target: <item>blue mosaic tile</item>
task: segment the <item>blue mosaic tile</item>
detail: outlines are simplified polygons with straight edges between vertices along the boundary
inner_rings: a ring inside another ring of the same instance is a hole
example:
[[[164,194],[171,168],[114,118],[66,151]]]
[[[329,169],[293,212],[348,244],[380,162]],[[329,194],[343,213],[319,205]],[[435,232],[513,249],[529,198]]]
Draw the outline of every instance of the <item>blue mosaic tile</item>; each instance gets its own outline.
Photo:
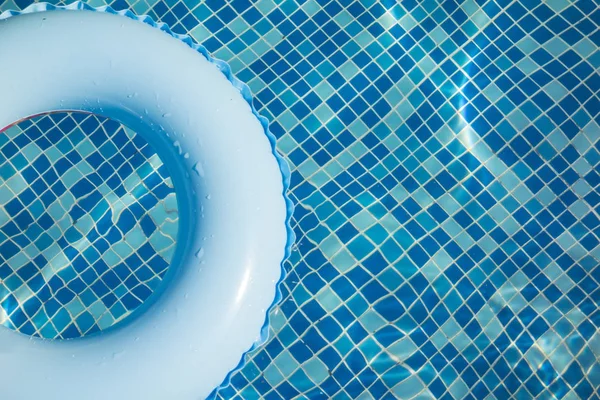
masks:
[[[159,285],[170,263],[175,247],[178,223],[174,188],[164,166],[152,148],[140,136],[117,123],[97,116],[79,113],[54,113],[23,121],[2,132],[0,176],[0,190],[3,194],[0,201],[0,315],[4,326],[32,336],[68,339],[92,334],[108,328],[123,320],[143,303]]]
[[[432,398],[455,399],[492,398],[597,398],[600,383],[598,298],[600,145],[600,8],[595,1],[392,1],[269,0],[245,1],[120,0],[108,4],[167,22],[177,33],[187,33],[230,64],[238,77],[251,85],[259,112],[271,119],[279,150],[293,166],[291,196],[296,205],[294,227],[298,240],[286,268],[289,273],[282,287],[284,301],[271,313],[271,339],[247,357],[247,363],[215,397],[224,399],[353,398]],[[25,7],[30,1],[8,2],[2,8]],[[0,139],[9,156],[17,150]],[[0,168],[3,174],[16,169],[13,165]],[[104,5],[104,0],[93,0],[90,5]]]

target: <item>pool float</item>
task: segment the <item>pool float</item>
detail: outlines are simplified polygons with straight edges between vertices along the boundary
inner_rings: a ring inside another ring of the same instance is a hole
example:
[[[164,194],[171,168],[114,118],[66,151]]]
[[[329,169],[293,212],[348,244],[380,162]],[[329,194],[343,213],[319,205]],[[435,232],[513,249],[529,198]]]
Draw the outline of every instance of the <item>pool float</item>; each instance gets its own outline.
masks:
[[[275,150],[275,139],[268,131],[267,122],[254,111],[249,88],[233,77],[227,64],[211,58],[203,47],[194,44],[190,38],[172,33],[166,26],[127,12],[116,12],[109,8],[94,9],[80,2],[64,7],[36,4],[21,13],[5,12],[0,17],[0,75],[4,77],[0,94],[0,127],[8,126],[24,118],[49,112],[68,110],[98,114],[117,121],[140,133],[157,151],[170,173],[176,190],[180,218],[177,246],[167,280],[155,295],[129,318],[127,324],[92,336],[71,340],[43,340],[0,328],[0,347],[2,399],[196,399],[208,396],[240,362],[241,356],[266,338],[268,311],[281,296],[276,287],[283,275],[282,262],[288,255],[293,238],[289,223],[292,207],[285,193],[289,185],[290,170]]]

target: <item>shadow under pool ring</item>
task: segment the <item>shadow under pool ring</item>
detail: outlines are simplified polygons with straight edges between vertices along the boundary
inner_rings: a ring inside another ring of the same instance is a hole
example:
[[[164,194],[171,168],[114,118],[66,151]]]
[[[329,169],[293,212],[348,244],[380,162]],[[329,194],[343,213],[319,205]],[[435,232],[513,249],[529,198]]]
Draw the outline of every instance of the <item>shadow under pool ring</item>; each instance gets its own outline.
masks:
[[[293,238],[289,223],[292,207],[285,193],[289,185],[290,170],[274,149],[275,140],[252,106],[249,88],[231,76],[228,65],[207,55],[205,48],[193,44],[190,38],[174,34],[166,26],[154,23],[151,19],[105,8],[96,10],[79,2],[63,8],[38,3],[21,13],[6,12],[0,16],[0,75],[3,79],[0,95],[0,128],[26,117],[61,110],[89,112],[116,120],[141,134],[156,149],[174,181],[180,215],[177,249],[161,290],[121,326],[93,336],[64,341],[33,338],[0,327],[1,398],[12,399],[195,399],[208,396],[240,362],[243,353],[266,339],[268,310],[281,298],[277,285],[283,277],[282,261],[288,256]]]

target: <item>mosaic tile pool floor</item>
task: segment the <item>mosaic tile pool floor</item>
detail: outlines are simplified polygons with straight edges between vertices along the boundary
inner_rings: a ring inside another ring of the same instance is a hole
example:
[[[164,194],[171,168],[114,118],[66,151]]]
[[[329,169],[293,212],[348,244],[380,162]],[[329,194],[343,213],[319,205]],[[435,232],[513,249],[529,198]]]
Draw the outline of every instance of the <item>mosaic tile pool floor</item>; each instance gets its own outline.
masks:
[[[599,248],[600,160],[600,6],[593,0],[453,1],[378,1],[276,0],[130,1],[119,0],[108,4],[167,22],[177,33],[188,33],[218,57],[230,63],[237,76],[251,86],[259,112],[273,120],[271,128],[293,170],[294,228],[299,240],[286,267],[289,274],[283,285],[284,302],[272,312],[271,340],[246,358],[248,362],[215,397],[226,399],[413,399],[599,398],[600,375]],[[29,1],[5,1],[0,9],[27,7]]]
[[[154,151],[142,137],[113,121],[93,115],[63,112],[36,117],[19,123],[0,134],[0,324],[25,334],[51,339],[68,339],[92,334],[108,328],[125,319],[149,297],[162,281],[173,255],[178,229],[176,196],[168,172]]]

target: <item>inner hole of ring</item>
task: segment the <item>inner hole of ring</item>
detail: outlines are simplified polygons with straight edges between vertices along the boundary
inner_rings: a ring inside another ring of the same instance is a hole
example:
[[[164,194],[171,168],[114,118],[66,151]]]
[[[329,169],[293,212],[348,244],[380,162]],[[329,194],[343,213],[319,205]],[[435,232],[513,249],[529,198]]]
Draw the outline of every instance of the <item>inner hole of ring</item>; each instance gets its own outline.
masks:
[[[141,310],[165,283],[167,272],[178,257],[177,248],[181,211],[170,172],[153,146],[141,135],[117,121],[88,112],[67,111],[47,113],[19,121],[0,132],[0,325],[23,334],[50,339],[69,339],[92,335],[116,326]]]

